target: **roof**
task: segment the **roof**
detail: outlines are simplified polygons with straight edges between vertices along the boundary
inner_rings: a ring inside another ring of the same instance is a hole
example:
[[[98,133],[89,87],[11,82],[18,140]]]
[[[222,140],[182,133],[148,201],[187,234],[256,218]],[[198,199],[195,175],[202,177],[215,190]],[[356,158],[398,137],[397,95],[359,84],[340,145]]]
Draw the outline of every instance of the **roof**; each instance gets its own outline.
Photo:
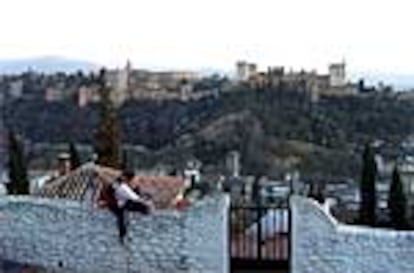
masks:
[[[67,175],[53,180],[45,184],[41,189],[37,190],[34,194],[38,196],[50,198],[62,198],[76,200],[85,200],[86,192],[89,182],[99,188],[110,185],[122,172],[119,170],[105,167],[91,163],[88,163],[71,172]],[[151,196],[156,208],[167,208],[171,207],[174,200],[179,194],[184,187],[184,182],[183,178],[174,176],[135,176],[132,182],[134,186],[138,186],[142,192],[151,195]]]

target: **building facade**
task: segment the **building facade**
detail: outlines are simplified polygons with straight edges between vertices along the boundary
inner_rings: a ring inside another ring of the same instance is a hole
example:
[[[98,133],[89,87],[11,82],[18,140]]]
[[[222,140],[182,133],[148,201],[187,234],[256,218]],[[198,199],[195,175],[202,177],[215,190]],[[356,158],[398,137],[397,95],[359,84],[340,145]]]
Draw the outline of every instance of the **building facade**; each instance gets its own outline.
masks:
[[[409,216],[410,216],[414,215],[414,157],[412,156],[406,156],[404,159],[399,162],[398,167],[403,185],[407,199],[407,207],[408,211],[407,212]]]
[[[355,95],[357,92],[357,88],[353,85],[348,83],[346,77],[346,67],[345,63],[335,63],[328,66],[329,74],[319,74],[316,70],[306,71],[305,70],[295,71],[291,70],[286,72],[284,66],[269,67],[266,72],[258,72],[256,65],[245,62],[238,62],[236,65],[237,82],[249,82],[251,88],[269,88],[277,90],[290,90],[300,92],[308,92],[312,101],[318,101],[321,96],[346,96]]]
[[[249,63],[245,61],[240,61],[236,63],[236,77],[239,82],[246,82],[248,81],[257,74],[257,65],[253,63]]]
[[[346,66],[345,62],[340,62],[342,63],[334,63],[329,65],[329,74],[330,86],[333,87],[344,87],[346,84]]]

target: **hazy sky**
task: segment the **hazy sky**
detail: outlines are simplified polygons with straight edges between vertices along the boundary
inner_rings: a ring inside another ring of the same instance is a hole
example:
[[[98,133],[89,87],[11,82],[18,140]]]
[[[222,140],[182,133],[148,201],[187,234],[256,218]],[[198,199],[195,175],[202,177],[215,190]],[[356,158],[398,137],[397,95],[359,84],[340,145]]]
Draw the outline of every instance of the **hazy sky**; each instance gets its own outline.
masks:
[[[408,0],[348,0],[344,1],[326,0],[267,0],[133,0],[0,0],[0,58],[10,58],[46,55],[59,55],[87,60],[111,66],[123,64],[129,56],[135,67],[146,66],[163,66],[181,68],[217,67],[230,70],[237,59],[245,59],[256,62],[262,67],[273,64],[324,70],[327,63],[345,58],[351,70],[377,70],[389,72],[414,73],[413,4]]]

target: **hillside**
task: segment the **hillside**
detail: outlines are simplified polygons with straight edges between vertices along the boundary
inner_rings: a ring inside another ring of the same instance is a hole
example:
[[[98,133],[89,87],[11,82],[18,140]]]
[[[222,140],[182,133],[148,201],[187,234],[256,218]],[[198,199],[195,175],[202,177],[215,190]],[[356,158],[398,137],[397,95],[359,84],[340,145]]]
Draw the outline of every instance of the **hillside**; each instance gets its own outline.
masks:
[[[180,137],[174,144],[158,151],[159,159],[164,158],[170,165],[178,160],[177,154],[182,156],[181,160],[194,155],[208,165],[222,164],[227,153],[232,150],[239,150],[242,154],[242,163],[246,174],[258,174],[265,173],[269,175],[277,176],[293,169],[299,169],[306,176],[352,176],[358,172],[359,164],[359,156],[351,152],[329,148],[303,141],[282,139],[268,134],[264,131],[260,120],[249,111],[242,111],[228,114],[213,121],[200,130],[193,134],[187,134]]]
[[[238,150],[242,153],[243,165],[249,173],[277,173],[293,167],[298,168],[309,175],[318,175],[322,174],[354,176],[358,174],[359,149],[367,140],[382,139],[396,146],[401,141],[414,132],[414,120],[407,117],[414,116],[414,103],[409,101],[400,101],[392,97],[380,96],[334,99],[325,99],[316,104],[310,104],[305,94],[286,92],[268,91],[264,92],[247,90],[223,94],[219,99],[209,98],[193,102],[167,101],[131,101],[121,107],[119,112],[123,130],[123,143],[147,147],[146,152],[130,152],[135,164],[148,166],[161,162],[178,165],[194,155],[208,165],[220,166],[229,150]],[[86,144],[92,144],[98,116],[96,104],[81,109],[70,103],[48,103],[36,101],[17,101],[8,106],[6,118],[8,126],[20,132],[30,141],[36,143],[64,143],[72,140]]]

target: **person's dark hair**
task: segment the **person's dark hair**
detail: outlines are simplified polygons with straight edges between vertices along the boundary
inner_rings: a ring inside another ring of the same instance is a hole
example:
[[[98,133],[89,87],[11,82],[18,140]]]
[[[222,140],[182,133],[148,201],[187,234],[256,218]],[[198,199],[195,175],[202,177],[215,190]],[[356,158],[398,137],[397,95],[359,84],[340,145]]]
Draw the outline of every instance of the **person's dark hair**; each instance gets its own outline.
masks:
[[[122,174],[122,178],[123,177],[127,180],[129,181],[133,179],[135,175],[133,171],[129,170],[123,170]]]

